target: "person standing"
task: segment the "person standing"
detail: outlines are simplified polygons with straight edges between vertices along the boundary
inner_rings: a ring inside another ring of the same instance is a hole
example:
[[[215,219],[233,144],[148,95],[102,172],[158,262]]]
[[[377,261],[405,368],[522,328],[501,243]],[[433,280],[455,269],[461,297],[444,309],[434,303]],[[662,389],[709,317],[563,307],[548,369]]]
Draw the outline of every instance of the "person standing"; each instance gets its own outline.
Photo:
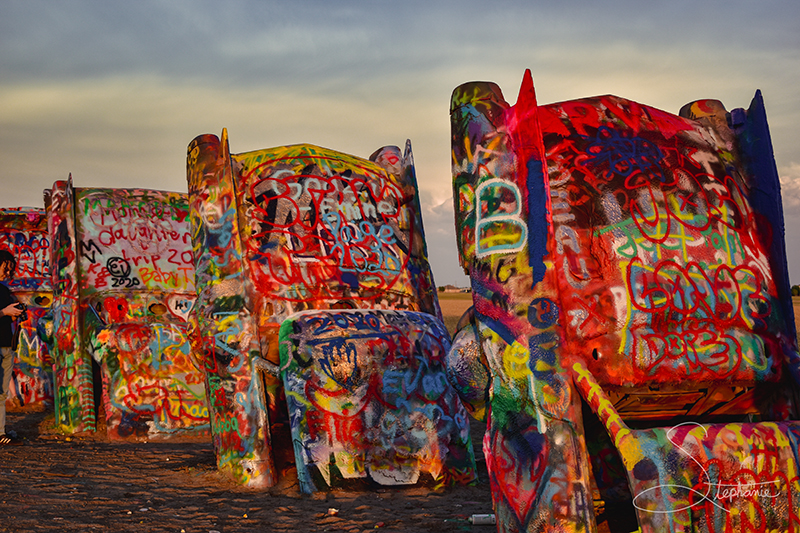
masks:
[[[14,354],[13,346],[14,340],[12,321],[24,313],[19,303],[15,301],[10,290],[5,283],[0,283],[0,388],[0,427],[0,445],[8,445],[15,442],[5,433],[6,415],[6,402],[13,370]],[[7,250],[0,250],[0,282],[8,282],[13,278],[17,262],[15,257]]]

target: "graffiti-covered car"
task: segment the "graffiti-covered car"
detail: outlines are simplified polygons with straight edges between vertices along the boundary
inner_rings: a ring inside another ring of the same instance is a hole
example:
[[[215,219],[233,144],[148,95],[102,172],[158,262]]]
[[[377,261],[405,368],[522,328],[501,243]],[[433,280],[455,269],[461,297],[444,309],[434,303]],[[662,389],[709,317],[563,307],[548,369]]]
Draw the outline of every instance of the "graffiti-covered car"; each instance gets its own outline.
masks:
[[[21,407],[43,409],[53,408],[53,371],[47,332],[42,336],[38,333],[44,329],[48,319],[52,297],[50,274],[50,248],[46,213],[42,208],[0,208],[0,249],[8,250],[17,260],[17,267],[13,278],[7,282],[16,299],[25,305],[26,311],[22,321],[15,323],[14,334],[16,341],[14,366],[7,403],[12,408]]]
[[[308,144],[285,146],[232,155],[229,150],[226,130],[221,136],[201,135],[189,145],[187,164],[198,290],[197,316],[207,376],[214,443],[219,468],[247,486],[272,486],[278,478],[276,456],[293,455],[302,491],[309,492],[330,486],[343,479],[364,479],[388,485],[414,483],[424,474],[439,483],[468,482],[475,479],[475,465],[466,412],[446,378],[445,361],[451,342],[442,320],[426,250],[410,145],[378,149],[368,160]]]
[[[190,314],[196,298],[187,194],[139,189],[75,188],[70,180],[57,182],[45,194],[52,242],[53,318],[56,402],[55,406],[57,425],[65,432],[95,431],[98,413],[103,413],[108,436],[113,439],[166,439],[176,435],[201,435],[210,433],[204,379],[190,345],[191,324]]]
[[[472,283],[474,321],[457,336],[451,356],[451,377],[475,412],[487,412],[486,453],[500,531],[595,531],[595,508],[613,504],[635,517],[642,531],[788,531],[800,528],[797,412],[799,365],[786,263],[780,190],[761,93],[757,93],[749,108],[728,111],[716,99],[689,103],[677,115],[615,96],[601,96],[538,106],[530,72],[526,72],[516,105],[507,104],[498,85],[486,82],[467,83],[454,90],[451,107],[454,196],[460,260]]]

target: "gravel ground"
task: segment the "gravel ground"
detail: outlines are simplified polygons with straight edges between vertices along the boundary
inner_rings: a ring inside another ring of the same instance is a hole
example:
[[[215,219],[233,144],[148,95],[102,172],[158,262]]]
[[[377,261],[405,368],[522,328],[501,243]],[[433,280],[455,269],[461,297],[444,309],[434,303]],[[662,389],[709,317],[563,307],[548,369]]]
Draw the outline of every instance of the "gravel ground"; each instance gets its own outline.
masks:
[[[397,488],[376,488],[357,483],[347,488],[306,496],[299,493],[295,468],[284,470],[278,486],[268,490],[256,490],[240,487],[217,472],[212,448],[207,439],[186,439],[157,443],[111,443],[96,435],[70,436],[58,435],[52,431],[53,415],[42,413],[9,413],[9,427],[21,434],[23,445],[0,447],[0,531],[28,532],[51,531],[93,531],[220,533],[260,531],[339,531],[356,532],[381,530],[410,532],[493,531],[492,527],[470,525],[466,520],[472,513],[492,513],[491,496],[480,446],[483,424],[475,421],[473,427],[480,477],[478,485],[437,490],[432,485]]]

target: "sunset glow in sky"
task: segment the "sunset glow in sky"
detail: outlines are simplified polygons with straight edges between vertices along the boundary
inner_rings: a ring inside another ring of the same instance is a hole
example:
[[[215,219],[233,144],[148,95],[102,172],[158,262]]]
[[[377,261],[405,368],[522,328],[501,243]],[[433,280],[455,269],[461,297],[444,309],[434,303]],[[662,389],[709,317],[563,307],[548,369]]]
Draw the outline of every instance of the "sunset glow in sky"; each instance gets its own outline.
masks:
[[[675,113],[687,102],[703,98],[720,99],[729,109],[748,106],[757,88],[763,91],[783,191],[791,281],[800,283],[800,2],[763,0],[759,2],[523,1],[478,2],[296,1],[62,1],[3,0],[0,11],[0,206],[42,206],[42,190],[72,173],[75,186],[139,187],[186,192],[185,149],[194,136],[228,129],[233,153],[305,142],[364,157],[381,146],[412,141],[430,257],[437,284],[468,285],[458,266],[451,199],[449,101],[452,90],[461,83],[482,79],[500,84],[508,101],[514,103],[525,68],[531,68],[540,104],[610,93]]]

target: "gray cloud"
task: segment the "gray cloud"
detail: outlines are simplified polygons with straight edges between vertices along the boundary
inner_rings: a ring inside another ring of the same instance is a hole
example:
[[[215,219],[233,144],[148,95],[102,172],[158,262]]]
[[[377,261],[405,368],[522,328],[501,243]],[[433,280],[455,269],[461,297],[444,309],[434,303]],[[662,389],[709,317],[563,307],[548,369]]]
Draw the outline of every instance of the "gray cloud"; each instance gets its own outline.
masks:
[[[796,141],[800,117],[800,33],[800,3],[792,1],[668,2],[517,1],[441,3],[414,0],[401,3],[380,0],[367,2],[155,1],[124,2],[12,0],[0,3],[0,186],[5,205],[39,205],[42,189],[72,172],[78,186],[146,187],[185,191],[185,148],[194,136],[229,129],[232,149],[237,152],[305,141],[365,157],[379,146],[413,141],[428,241],[438,283],[464,279],[457,264],[450,198],[448,105],[450,94],[459,83],[479,79],[497,81],[513,104],[524,69],[531,68],[541,103],[611,93],[674,112],[691,99],[718,98],[730,108],[747,106],[756,88],[764,92],[778,165],[793,177],[800,158]],[[793,185],[786,184],[787,218],[800,215]],[[789,259],[796,280],[800,280],[800,260]]]

